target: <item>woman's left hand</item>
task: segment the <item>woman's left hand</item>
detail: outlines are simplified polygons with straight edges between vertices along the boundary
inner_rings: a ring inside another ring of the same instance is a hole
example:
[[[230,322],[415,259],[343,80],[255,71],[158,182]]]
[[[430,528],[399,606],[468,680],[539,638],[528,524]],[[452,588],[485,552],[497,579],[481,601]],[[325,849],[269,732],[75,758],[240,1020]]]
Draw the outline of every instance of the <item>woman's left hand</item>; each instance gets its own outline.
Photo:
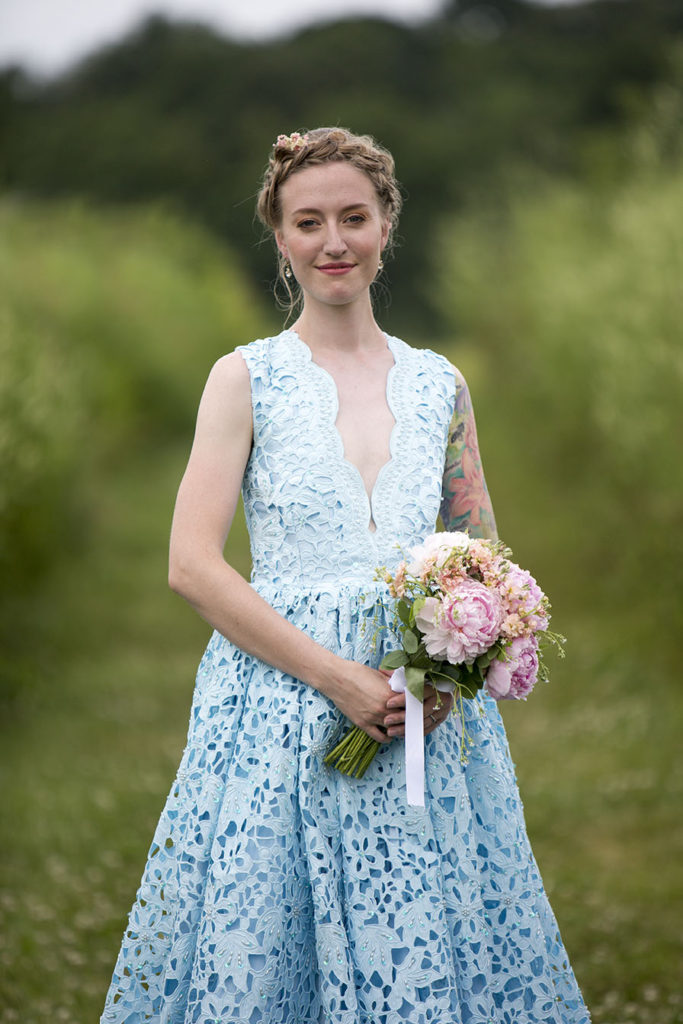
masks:
[[[453,695],[449,693],[438,692],[431,684],[426,684],[424,690],[423,711],[425,735],[429,734],[446,720],[449,716],[453,706]],[[393,738],[405,736],[405,693],[395,693],[387,700],[387,713],[384,720],[384,725],[387,730],[387,735]]]

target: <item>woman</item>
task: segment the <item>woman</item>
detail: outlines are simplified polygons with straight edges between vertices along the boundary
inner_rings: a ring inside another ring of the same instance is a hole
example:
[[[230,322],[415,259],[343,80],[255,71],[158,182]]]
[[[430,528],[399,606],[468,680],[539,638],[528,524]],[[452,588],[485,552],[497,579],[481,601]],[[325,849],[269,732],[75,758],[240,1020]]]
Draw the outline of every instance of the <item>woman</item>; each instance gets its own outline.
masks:
[[[214,365],[202,399],[192,453],[179,491],[171,536],[170,583],[216,629],[199,668],[186,751],[155,836],[105,1008],[102,1022],[336,1024],[584,1022],[588,1020],[530,851],[503,727],[493,700],[465,702],[473,748],[466,767],[460,765],[458,731],[447,700],[425,699],[426,808],[407,807],[403,777],[404,700],[376,668],[390,643],[386,586],[374,580],[374,569],[433,532],[439,510],[446,528],[493,536],[495,525],[478,454],[472,411],[465,382],[445,358],[383,334],[373,316],[370,292],[397,221],[401,201],[390,155],[368,137],[327,128],[277,138],[259,197],[258,212],[275,237],[284,283],[301,289],[301,312],[292,329],[238,349]],[[322,762],[349,720],[384,745],[362,780],[346,778]],[[254,564],[251,586],[225,562],[222,552],[242,487]]]

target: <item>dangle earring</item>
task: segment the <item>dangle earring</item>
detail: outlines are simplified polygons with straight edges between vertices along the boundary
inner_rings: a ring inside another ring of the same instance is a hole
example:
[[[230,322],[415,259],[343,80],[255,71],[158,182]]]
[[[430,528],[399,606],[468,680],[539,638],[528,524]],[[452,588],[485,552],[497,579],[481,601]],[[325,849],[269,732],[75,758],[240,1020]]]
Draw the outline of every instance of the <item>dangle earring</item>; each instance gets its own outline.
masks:
[[[291,281],[292,275],[292,271],[291,266],[288,260],[285,259],[283,272],[286,279]]]
[[[378,268],[377,273],[381,272],[384,268],[384,262],[382,258],[380,257],[378,265]]]

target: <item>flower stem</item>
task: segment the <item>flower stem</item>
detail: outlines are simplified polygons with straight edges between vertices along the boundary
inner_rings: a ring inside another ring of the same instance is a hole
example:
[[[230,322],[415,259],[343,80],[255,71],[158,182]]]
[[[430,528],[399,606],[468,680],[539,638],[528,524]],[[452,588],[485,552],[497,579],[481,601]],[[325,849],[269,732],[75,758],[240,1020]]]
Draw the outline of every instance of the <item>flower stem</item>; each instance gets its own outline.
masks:
[[[340,742],[324,757],[324,763],[329,766],[335,767],[344,774],[361,779],[381,745],[357,726],[353,726],[346,734]]]

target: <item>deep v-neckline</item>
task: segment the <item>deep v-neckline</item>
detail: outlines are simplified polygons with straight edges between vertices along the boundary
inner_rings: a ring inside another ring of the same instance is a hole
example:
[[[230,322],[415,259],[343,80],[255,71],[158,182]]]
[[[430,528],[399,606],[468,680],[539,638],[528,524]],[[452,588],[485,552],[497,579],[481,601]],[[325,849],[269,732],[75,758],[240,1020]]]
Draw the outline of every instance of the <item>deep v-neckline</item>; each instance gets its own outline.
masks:
[[[326,382],[333,399],[331,409],[329,426],[337,442],[342,462],[354,476],[365,499],[367,510],[366,529],[371,536],[375,535],[379,527],[375,514],[376,497],[381,483],[395,460],[395,445],[399,424],[399,418],[392,396],[392,388],[394,377],[398,367],[398,351],[392,343],[393,339],[382,331],[388,350],[393,358],[393,363],[387,371],[384,390],[386,403],[394,422],[388,437],[388,445],[389,457],[379,468],[370,492],[367,488],[359,467],[347,456],[343,437],[337,425],[339,410],[339,389],[333,375],[314,359],[312,350],[296,331],[290,328],[286,331],[301,347],[311,367],[318,375],[320,379]]]

